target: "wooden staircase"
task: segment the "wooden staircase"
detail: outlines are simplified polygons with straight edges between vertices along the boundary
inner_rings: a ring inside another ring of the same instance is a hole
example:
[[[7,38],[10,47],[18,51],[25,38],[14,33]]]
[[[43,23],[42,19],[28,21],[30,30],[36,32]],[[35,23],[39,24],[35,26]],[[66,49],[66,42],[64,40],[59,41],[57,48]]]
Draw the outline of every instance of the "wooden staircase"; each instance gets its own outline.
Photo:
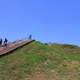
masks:
[[[0,50],[0,56],[2,56],[10,53],[11,52],[12,52],[17,49],[26,45],[27,45],[32,42],[36,40],[21,40],[23,41],[16,42],[7,46],[8,47],[1,47]]]

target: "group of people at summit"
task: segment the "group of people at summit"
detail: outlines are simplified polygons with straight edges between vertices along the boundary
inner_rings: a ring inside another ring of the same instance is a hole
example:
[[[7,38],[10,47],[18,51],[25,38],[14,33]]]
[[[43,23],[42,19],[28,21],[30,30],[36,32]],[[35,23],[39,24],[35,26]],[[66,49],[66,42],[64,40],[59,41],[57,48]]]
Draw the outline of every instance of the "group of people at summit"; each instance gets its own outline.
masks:
[[[4,40],[4,42],[2,38],[0,38],[0,46],[3,46],[7,47],[7,46],[8,41],[6,37]]]
[[[8,43],[8,39],[6,38],[3,40],[1,37],[0,39],[0,47],[7,47]],[[32,39],[32,35],[29,35],[28,39],[31,40]]]

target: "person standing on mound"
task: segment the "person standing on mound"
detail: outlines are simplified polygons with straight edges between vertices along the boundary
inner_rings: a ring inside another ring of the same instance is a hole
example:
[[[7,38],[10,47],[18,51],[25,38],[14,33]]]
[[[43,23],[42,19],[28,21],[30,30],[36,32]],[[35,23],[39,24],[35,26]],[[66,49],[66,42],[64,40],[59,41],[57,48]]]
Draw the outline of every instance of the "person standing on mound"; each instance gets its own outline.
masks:
[[[29,38],[27,39],[31,40],[32,39],[32,35],[29,35]]]

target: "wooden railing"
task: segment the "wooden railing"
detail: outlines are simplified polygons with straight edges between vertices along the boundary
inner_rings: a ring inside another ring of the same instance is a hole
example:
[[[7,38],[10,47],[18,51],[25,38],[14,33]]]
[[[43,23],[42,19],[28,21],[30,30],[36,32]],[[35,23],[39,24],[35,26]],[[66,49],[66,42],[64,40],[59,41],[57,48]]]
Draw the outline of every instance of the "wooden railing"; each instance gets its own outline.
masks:
[[[5,55],[15,50],[28,44],[36,40],[21,40],[23,41],[16,42],[7,46],[8,47],[1,47],[0,50],[0,56]]]

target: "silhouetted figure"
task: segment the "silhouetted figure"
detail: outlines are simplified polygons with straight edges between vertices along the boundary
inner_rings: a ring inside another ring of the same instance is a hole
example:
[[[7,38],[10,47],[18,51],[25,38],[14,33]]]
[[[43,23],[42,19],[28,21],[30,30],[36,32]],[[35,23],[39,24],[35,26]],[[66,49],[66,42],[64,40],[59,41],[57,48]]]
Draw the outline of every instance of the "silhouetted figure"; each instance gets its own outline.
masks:
[[[2,46],[2,43],[3,41],[1,37],[0,42],[0,46]]]
[[[7,43],[8,41],[6,37],[4,41],[4,46],[7,47]]]
[[[30,34],[28,39],[32,40],[30,39],[32,39],[32,34],[31,36]]]

